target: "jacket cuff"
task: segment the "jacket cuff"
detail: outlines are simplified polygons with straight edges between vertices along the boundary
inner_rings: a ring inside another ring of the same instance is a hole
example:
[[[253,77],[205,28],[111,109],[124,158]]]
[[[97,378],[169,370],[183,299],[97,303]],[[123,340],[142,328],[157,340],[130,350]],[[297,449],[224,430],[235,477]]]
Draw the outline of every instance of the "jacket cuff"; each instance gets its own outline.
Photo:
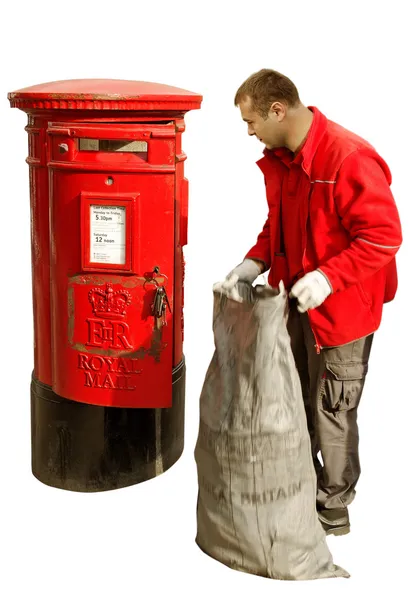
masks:
[[[324,276],[326,280],[330,287],[331,291],[331,293],[334,293],[334,289],[332,284],[327,274],[321,269],[321,268],[315,269]]]

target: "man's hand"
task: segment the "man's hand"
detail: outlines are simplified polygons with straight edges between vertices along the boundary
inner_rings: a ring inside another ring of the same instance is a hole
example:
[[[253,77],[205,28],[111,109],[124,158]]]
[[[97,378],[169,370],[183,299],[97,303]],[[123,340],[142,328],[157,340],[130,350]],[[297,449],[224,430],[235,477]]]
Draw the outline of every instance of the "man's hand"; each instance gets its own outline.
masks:
[[[261,274],[263,264],[257,261],[250,259],[246,259],[232,270],[226,277],[226,281],[233,279],[234,281],[234,276],[238,276],[238,279],[235,281],[244,281],[252,284],[257,277]]]
[[[240,302],[243,300],[238,292],[236,284],[238,280],[238,275],[234,275],[230,277],[230,278],[220,282],[215,283],[213,287],[213,291],[222,294],[226,295],[227,297]]]
[[[308,273],[298,281],[296,283],[292,288],[288,297],[297,298],[298,302],[298,311],[302,313],[320,306],[332,292],[332,289],[327,279],[319,270],[315,270],[315,271]]]
[[[250,259],[246,259],[231,271],[226,277],[224,281],[214,284],[213,290],[241,302],[241,298],[237,290],[236,285],[238,281],[243,281],[252,284],[256,278],[260,275],[263,269],[263,263]]]

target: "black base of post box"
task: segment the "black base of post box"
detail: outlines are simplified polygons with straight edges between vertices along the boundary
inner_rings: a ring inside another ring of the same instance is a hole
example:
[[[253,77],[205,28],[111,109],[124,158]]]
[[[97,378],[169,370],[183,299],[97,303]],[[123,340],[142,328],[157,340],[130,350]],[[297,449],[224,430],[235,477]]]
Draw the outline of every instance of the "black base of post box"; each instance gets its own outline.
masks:
[[[185,364],[183,360],[173,371],[173,396],[171,408],[153,409],[141,409],[104,407],[71,401],[55,394],[50,387],[32,377],[31,390],[32,471],[35,477],[45,484],[70,491],[91,492],[112,490],[140,483],[161,474],[172,466],[182,454],[184,443]]]

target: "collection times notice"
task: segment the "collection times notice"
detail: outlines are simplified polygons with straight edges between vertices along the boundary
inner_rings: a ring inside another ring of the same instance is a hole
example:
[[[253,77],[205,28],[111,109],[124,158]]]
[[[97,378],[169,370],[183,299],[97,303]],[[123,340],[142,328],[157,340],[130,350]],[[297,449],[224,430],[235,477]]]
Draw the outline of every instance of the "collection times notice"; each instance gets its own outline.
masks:
[[[125,264],[126,256],[126,207],[117,206],[90,205],[90,261],[96,263],[119,264]]]

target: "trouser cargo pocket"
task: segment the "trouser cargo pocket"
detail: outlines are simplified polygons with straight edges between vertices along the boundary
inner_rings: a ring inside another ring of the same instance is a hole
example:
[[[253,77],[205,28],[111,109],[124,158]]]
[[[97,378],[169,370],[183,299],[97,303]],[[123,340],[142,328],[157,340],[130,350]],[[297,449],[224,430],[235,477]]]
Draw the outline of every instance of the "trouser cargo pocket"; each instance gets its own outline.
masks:
[[[363,390],[365,378],[368,370],[368,363],[358,362],[340,363],[327,361],[325,364],[325,370],[321,386],[323,408],[332,412],[352,409],[358,406]]]

